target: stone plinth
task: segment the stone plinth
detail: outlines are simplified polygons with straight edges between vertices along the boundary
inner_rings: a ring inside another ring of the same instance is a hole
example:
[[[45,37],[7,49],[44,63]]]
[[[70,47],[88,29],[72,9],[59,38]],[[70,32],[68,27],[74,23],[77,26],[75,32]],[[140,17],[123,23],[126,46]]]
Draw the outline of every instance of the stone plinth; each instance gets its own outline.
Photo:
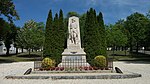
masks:
[[[72,49],[65,49],[63,53],[62,54],[62,62],[57,66],[60,67],[83,67],[88,66],[86,67],[90,66],[89,63],[86,62],[86,54],[83,50],[83,49],[74,50]]]

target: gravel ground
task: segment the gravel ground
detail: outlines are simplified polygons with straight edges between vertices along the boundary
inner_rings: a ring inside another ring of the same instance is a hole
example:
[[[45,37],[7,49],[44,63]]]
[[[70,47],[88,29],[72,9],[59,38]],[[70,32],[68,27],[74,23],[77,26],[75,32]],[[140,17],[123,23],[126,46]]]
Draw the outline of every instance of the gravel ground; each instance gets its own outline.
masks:
[[[17,75],[15,74],[19,75],[23,74],[28,68],[33,68],[33,62],[16,62],[12,63],[8,63],[0,64],[0,84],[150,84],[150,63],[142,62],[114,62],[114,66],[116,67],[116,66],[120,68],[123,72],[133,72],[137,73],[142,74],[142,77],[138,78],[126,79],[87,79],[89,80],[85,79],[66,79],[68,80],[63,79],[59,80],[43,79],[37,79],[39,80],[33,79],[5,79],[4,77],[8,75]]]

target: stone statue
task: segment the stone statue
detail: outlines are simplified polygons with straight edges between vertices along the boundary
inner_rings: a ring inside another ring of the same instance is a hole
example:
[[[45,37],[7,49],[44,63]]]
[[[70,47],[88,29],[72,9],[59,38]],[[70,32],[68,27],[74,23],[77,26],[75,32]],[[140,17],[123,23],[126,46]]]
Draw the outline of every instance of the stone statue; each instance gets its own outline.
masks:
[[[75,20],[73,19],[72,18],[70,25],[70,37],[71,43],[76,44],[77,44],[78,40],[77,42],[78,38],[77,28],[77,24]]]

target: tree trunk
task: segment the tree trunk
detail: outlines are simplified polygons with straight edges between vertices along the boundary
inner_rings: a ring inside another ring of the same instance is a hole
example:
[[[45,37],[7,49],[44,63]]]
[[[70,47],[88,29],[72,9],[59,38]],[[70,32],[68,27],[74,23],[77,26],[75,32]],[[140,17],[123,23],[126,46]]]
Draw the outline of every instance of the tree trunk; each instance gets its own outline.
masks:
[[[9,55],[9,49],[11,48],[7,47],[6,48],[7,52],[6,50],[6,55]]]
[[[139,46],[137,41],[136,46],[136,53],[138,53],[138,50]]]
[[[125,57],[126,55],[126,50],[127,50],[125,45]]]
[[[33,53],[33,49],[32,47],[32,51]]]
[[[146,46],[144,46],[144,53],[145,55]]]
[[[117,48],[119,47],[115,46],[115,50],[117,51],[118,49]]]
[[[23,54],[23,47],[21,47],[22,51]]]
[[[130,52],[132,52],[133,51],[132,44],[130,44]]]
[[[16,56],[18,53],[18,47],[16,47]]]
[[[122,45],[121,50],[124,51],[124,47]]]
[[[113,59],[114,61],[114,57],[115,45],[113,47]]]
[[[31,49],[29,47],[29,57],[30,55],[30,51]]]

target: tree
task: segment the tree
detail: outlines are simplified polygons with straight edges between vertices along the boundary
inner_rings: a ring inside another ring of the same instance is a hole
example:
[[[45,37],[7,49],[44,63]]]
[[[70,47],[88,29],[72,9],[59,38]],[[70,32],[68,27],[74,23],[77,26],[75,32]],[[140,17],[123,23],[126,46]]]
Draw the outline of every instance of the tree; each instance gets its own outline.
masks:
[[[52,36],[52,24],[53,20],[52,16],[52,12],[50,9],[46,23],[45,37],[44,48],[44,56],[46,57],[47,56],[51,57],[52,51],[53,46],[52,48],[52,45],[54,45],[50,43],[54,41],[50,39],[54,38]]]
[[[97,15],[98,27],[99,29],[98,30],[100,35],[99,36],[100,43],[99,46],[100,44],[99,48],[100,46],[100,51],[101,55],[107,56],[106,52],[107,48],[106,41],[106,31],[104,25],[103,16],[101,12],[100,12],[98,16]]]
[[[9,50],[11,46],[9,45],[12,44],[15,39],[16,31],[16,26],[14,24],[6,22],[6,21],[1,18],[0,19],[0,24],[1,22],[0,27],[0,41],[4,41],[4,43],[6,47],[7,51],[6,54],[9,55]]]
[[[10,46],[14,41],[16,33],[16,28],[14,24],[12,24],[6,23],[7,26],[5,26],[7,30],[6,30],[5,34],[6,32],[4,39],[3,38],[6,49],[7,50],[6,55],[9,55],[9,50],[11,46]]]
[[[24,24],[23,28],[18,31],[17,40],[16,45],[24,48],[27,48],[29,52],[29,56],[30,54],[31,49],[41,49],[43,45],[44,37],[44,32],[40,29],[44,26],[40,24],[42,23],[38,23],[33,20],[30,20]]]
[[[0,0],[0,17],[2,15],[6,16],[11,23],[14,21],[12,20],[18,20],[19,18],[19,17],[15,9],[15,5],[13,4],[12,0]],[[13,18],[14,17],[16,18]]]
[[[148,50],[150,49],[147,47],[150,47],[150,9],[147,14],[146,15],[146,16],[148,19],[149,20],[148,23],[146,30],[146,34],[145,32],[146,36],[145,41],[142,43],[145,45],[143,45],[147,51]]]
[[[140,42],[146,38],[146,33],[145,35],[146,31],[146,28],[148,24],[148,20],[144,15],[137,12],[133,14],[131,14],[131,15],[127,17],[127,19],[125,23],[125,27],[127,31],[128,29],[128,35],[130,47],[130,51],[134,50],[133,49],[133,46],[136,46],[136,52],[138,52],[139,45],[141,45]]]
[[[23,29],[18,27],[17,32],[15,44],[15,46],[17,49],[16,50],[19,48],[23,49],[22,50],[22,54],[23,53],[24,43],[24,33],[22,33],[23,31]],[[17,53],[18,55],[18,51],[16,51],[16,55]]]
[[[81,15],[79,21],[80,19],[79,23],[80,27],[81,41],[81,45],[83,48],[84,44],[83,40],[84,38],[84,29],[86,18],[86,14],[83,14]]]
[[[0,24],[1,22],[0,27],[0,40],[4,40],[5,38],[5,43],[6,43],[8,47],[6,48],[9,49],[9,46],[8,45],[12,42],[8,42],[11,36],[8,35],[11,35],[9,30],[9,33],[7,32],[8,30],[7,29],[14,27],[12,26],[13,24],[13,20],[19,20],[19,17],[15,9],[15,5],[13,4],[12,0],[0,0]],[[10,20],[10,23],[4,22],[6,21],[2,19],[3,16],[2,15],[6,16],[8,19],[9,22]],[[7,54],[9,54],[9,51],[7,50]],[[6,40],[7,37],[8,40]],[[7,27],[10,26],[9,28]]]
[[[94,57],[100,55],[101,54],[100,51],[100,43],[99,45],[100,41],[99,36],[100,34],[99,33],[97,21],[96,15],[96,11],[92,8],[91,7],[89,11],[87,11],[85,24],[84,29],[84,36],[83,41],[84,45],[84,49],[87,55],[87,59],[90,60],[90,59],[94,59]]]
[[[9,28],[10,30],[10,26],[9,23],[4,20],[1,18],[0,19],[0,24],[1,22],[0,27],[0,42],[2,39],[3,41],[6,35],[6,31],[7,32]]]
[[[111,30],[113,27],[113,25],[111,24],[109,25],[105,25],[106,31],[106,41],[107,47],[112,47],[114,43],[114,42]]]
[[[40,23],[36,23],[36,27],[37,28],[33,29],[33,37],[32,37],[34,40],[34,44],[33,49],[37,50],[40,49],[42,50],[44,42],[45,37],[44,36],[44,23],[42,22],[38,22]]]
[[[50,12],[47,20],[46,32],[45,36],[46,40],[45,38],[45,44],[46,44],[48,43],[48,45],[49,46],[45,45],[45,48],[48,47],[50,48],[47,48],[47,51],[46,49],[44,50],[49,52],[48,53],[50,54],[46,55],[54,59],[55,59],[57,64],[59,63],[61,59],[61,55],[64,49],[66,37],[65,32],[64,20],[63,16],[63,12],[60,8],[59,15],[56,13],[53,21],[51,18],[52,18],[51,14],[51,10]],[[47,34],[49,34],[48,36],[47,38]],[[50,25],[51,23],[51,27]],[[47,40],[47,43],[46,42]]]
[[[117,50],[117,47],[125,47],[127,43],[127,39],[128,41],[127,35],[123,33],[123,29],[121,28],[119,24],[114,24],[116,25],[110,25],[106,27],[106,32],[107,36],[106,34],[107,41],[107,45],[111,47],[113,47],[113,53],[114,55],[114,50]]]
[[[67,37],[66,38],[65,31],[67,28],[65,28],[64,21],[63,12],[60,8],[59,15],[59,20],[58,18],[59,22],[58,20],[59,24],[58,22],[59,27],[58,31],[57,35],[58,33],[58,39],[59,37],[58,42],[58,47],[57,45],[58,51],[58,59],[57,57],[58,61],[56,62],[60,62],[61,58],[61,54],[63,53],[65,46],[65,41]]]
[[[9,50],[11,46],[9,46],[13,43],[14,43],[17,30],[16,26],[14,24],[6,22],[6,21],[1,18],[0,19],[0,24],[1,22],[0,27],[0,41],[4,41],[5,47],[6,45],[6,51],[7,49],[6,54],[9,55]]]
[[[93,62],[90,60],[95,58],[95,56],[102,55],[107,56],[106,53],[106,36],[104,24],[102,13],[100,11],[99,15],[96,15],[96,11],[92,8],[91,7],[89,11],[87,11],[86,18],[85,23],[84,21],[85,25],[84,28],[81,30],[84,31],[84,34],[82,34],[83,36],[83,46],[85,51],[87,55],[87,59],[91,61],[88,62],[91,63]]]
[[[150,10],[146,13],[146,17],[150,19]]]
[[[51,31],[53,39],[52,37],[51,40],[51,44],[49,44],[53,47],[51,51],[52,52],[51,56],[52,55],[51,57],[56,60],[57,65],[58,64],[60,60],[61,56],[60,48],[61,48],[60,44],[61,46],[60,41],[61,43],[60,39],[60,35],[59,30],[60,32],[59,28],[60,30],[59,25],[59,18],[57,13],[56,12],[53,23],[53,29],[52,27],[53,31]]]
[[[121,46],[123,51],[125,48],[125,56],[126,54],[126,47],[128,47],[128,42],[127,31],[124,26],[125,25],[125,21],[123,19],[119,19],[121,20],[118,20],[118,22],[116,22],[115,26],[117,30],[118,34],[119,36],[120,34],[120,37],[118,41],[119,41],[118,44],[119,45],[115,45],[120,48]]]

